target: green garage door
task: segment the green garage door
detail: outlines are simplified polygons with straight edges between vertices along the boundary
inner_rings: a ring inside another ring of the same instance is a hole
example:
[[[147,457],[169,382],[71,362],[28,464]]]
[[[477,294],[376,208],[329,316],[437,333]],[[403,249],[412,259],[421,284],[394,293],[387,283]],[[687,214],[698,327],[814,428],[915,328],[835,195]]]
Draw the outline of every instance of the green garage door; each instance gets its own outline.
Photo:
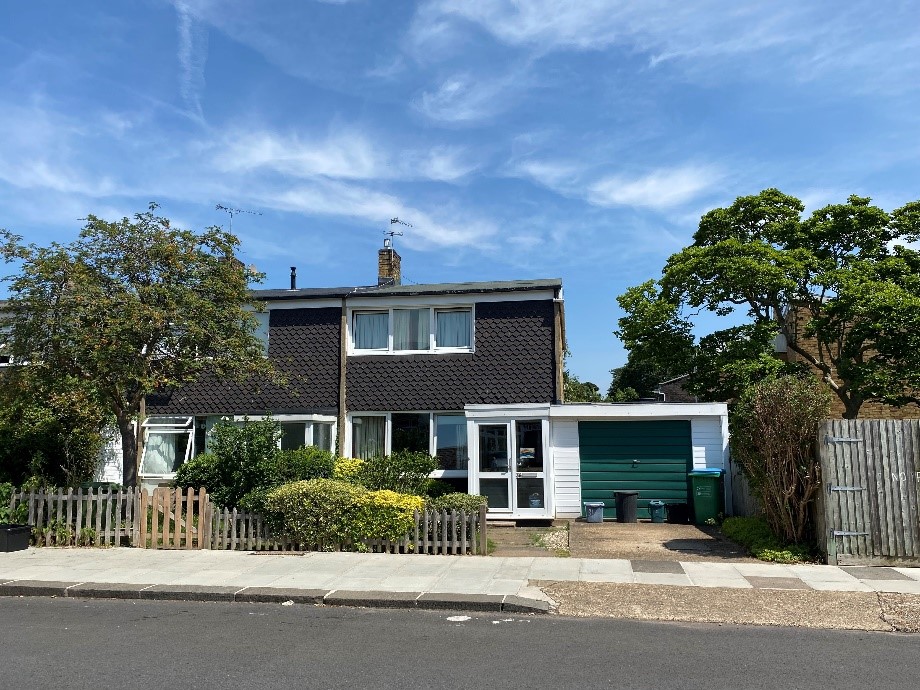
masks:
[[[582,501],[601,501],[605,502],[604,518],[615,518],[615,504],[613,492],[619,490],[638,490],[638,517],[649,518],[648,502],[654,499],[662,500],[667,503],[688,502],[687,473],[692,467],[691,423],[686,420],[672,421],[579,421],[579,435]]]

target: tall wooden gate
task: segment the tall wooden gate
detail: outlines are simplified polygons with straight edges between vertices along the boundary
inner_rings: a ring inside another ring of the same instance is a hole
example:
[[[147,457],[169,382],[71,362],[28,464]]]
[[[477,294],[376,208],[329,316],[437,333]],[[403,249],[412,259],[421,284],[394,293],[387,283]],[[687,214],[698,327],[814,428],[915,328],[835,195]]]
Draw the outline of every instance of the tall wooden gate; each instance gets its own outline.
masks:
[[[818,443],[823,476],[824,525],[829,563],[843,565],[887,565],[920,562],[920,507],[918,503],[920,480],[920,420],[866,420],[826,420],[820,428]]]
[[[189,487],[184,493],[181,489],[158,487],[149,495],[145,492],[140,492],[140,502],[137,546],[142,548],[165,549],[200,549],[211,548],[212,509],[209,497],[204,488],[196,491]]]

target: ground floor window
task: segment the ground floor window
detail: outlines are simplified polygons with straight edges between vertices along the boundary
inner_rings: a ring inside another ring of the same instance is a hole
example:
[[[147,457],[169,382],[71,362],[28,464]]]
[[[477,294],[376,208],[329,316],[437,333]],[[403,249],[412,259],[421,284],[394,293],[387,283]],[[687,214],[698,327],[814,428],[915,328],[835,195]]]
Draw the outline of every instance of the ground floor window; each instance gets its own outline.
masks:
[[[333,430],[334,423],[330,421],[306,420],[280,420],[281,432],[280,447],[284,450],[294,450],[310,446],[314,446],[332,453],[334,447]]]
[[[351,417],[352,432],[351,437],[351,456],[364,459],[400,451],[423,452],[430,454],[438,459],[439,467],[434,476],[463,478],[467,474],[469,453],[467,435],[466,418],[462,412],[394,412],[392,413],[356,414]]]
[[[141,424],[144,431],[144,445],[139,472],[143,476],[154,476],[161,477],[173,475],[181,465],[191,457],[194,436],[193,417],[149,417]]]

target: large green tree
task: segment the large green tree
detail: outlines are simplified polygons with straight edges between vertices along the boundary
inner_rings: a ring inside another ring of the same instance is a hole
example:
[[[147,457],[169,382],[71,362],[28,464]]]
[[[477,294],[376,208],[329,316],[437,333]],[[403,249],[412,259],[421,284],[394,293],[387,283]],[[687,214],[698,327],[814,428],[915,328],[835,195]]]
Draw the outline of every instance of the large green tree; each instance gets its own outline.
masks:
[[[251,312],[249,284],[261,276],[250,274],[235,256],[239,241],[231,234],[215,226],[199,234],[173,227],[168,219],[157,215],[154,203],[148,211],[112,222],[90,215],[78,239],[67,245],[55,243],[47,247],[23,244],[21,238],[2,230],[4,256],[18,265],[18,271],[9,277],[10,297],[3,314],[5,346],[15,362],[27,364],[36,376],[52,381],[63,375],[91,384],[115,418],[122,440],[125,485],[136,483],[137,444],[132,422],[136,420],[145,396],[156,391],[189,383],[206,371],[222,376],[270,371],[259,340],[254,334],[257,323]]]
[[[692,320],[685,315],[703,309],[725,316],[742,309],[746,322],[707,336],[694,348],[689,368],[694,386],[735,398],[746,384],[790,369],[772,356],[774,338],[780,334],[788,349],[817,374],[841,402],[847,418],[855,418],[864,402],[873,401],[896,405],[920,401],[920,252],[904,245],[920,239],[920,202],[912,202],[890,213],[870,204],[870,199],[851,195],[846,203],[826,206],[805,217],[802,201],[771,188],[756,195],[738,198],[731,206],[710,211],[702,217],[692,245],[669,257],[658,284],[645,284],[645,296],[620,322],[620,333],[628,345],[685,332]],[[668,318],[649,319],[649,311]]]

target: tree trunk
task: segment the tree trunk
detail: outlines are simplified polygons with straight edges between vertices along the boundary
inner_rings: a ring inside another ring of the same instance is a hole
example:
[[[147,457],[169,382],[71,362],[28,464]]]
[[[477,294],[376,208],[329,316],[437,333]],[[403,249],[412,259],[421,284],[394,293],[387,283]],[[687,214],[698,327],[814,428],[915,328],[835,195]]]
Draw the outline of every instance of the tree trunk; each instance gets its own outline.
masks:
[[[845,408],[843,415],[843,419],[856,419],[862,406],[863,400],[852,396],[840,396]]]
[[[122,484],[126,487],[134,487],[137,482],[137,442],[131,418],[118,416],[117,422],[120,433],[122,446],[122,462],[123,466],[122,477]]]

